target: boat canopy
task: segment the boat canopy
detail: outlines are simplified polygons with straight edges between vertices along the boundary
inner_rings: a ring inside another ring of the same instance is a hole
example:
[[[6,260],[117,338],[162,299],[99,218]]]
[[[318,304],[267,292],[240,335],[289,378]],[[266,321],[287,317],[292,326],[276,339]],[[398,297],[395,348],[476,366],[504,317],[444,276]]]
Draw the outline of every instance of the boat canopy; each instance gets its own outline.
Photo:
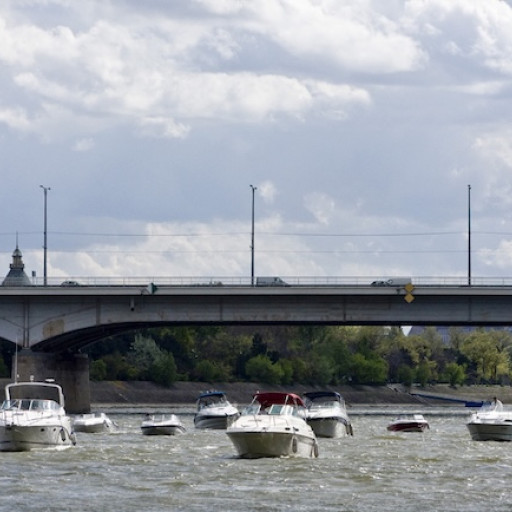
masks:
[[[28,382],[17,382],[8,384],[5,389],[5,396],[6,400],[19,399],[27,399],[52,400],[56,402],[61,406],[64,407],[64,398],[61,386],[52,382],[43,382],[32,381]]]
[[[254,400],[259,402],[263,408],[268,407],[273,404],[286,404],[299,406],[306,407],[301,397],[296,394],[292,393],[280,392],[265,392],[261,393],[259,392],[253,395]]]
[[[202,393],[198,396],[198,400],[209,398],[217,397],[218,398],[223,397],[227,394],[224,393],[226,392],[214,390],[216,391],[211,390],[213,391],[207,391],[203,393]]]

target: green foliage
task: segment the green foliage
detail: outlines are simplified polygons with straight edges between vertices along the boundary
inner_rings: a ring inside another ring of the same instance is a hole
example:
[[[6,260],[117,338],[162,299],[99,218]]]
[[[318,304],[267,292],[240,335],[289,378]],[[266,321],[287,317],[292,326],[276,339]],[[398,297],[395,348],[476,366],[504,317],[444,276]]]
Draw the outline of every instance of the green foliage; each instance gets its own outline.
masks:
[[[248,377],[252,382],[260,382],[268,384],[273,384],[275,385],[280,384],[284,373],[280,364],[271,362],[270,357],[260,354],[253,357],[247,361],[245,370]]]
[[[157,383],[163,386],[170,387],[177,379],[177,367],[172,353],[162,351],[159,357],[156,359],[151,368],[152,380]]]
[[[455,385],[475,382],[496,383],[509,382],[511,377],[512,337],[508,331],[480,329],[469,333],[455,327],[449,331],[452,337],[450,345],[445,345],[436,329],[429,327],[421,335],[407,336],[399,327],[353,326],[259,326],[257,330],[249,326],[221,327],[217,326],[147,328],[134,333],[109,338],[87,349],[91,362],[91,378],[98,380],[153,380],[167,386],[176,380],[198,380],[212,382],[242,380],[264,382],[271,385],[300,383],[321,386],[338,385],[350,382],[360,384],[383,384],[387,382],[400,382],[409,387],[414,381],[423,385],[440,380]],[[3,360],[10,356],[8,352],[2,352]],[[0,372],[6,371],[0,360]],[[4,346],[5,351],[13,349],[9,346]]]
[[[445,379],[449,382],[450,386],[455,387],[455,386],[464,384],[466,378],[466,374],[463,366],[453,362],[446,365],[445,370]]]
[[[406,365],[401,365],[398,369],[397,375],[398,379],[397,380],[405,386],[409,387],[413,385],[414,380],[414,376],[415,372],[410,366]]]
[[[469,335],[464,341],[461,346],[461,351],[468,359],[474,363],[477,382],[497,382],[501,376],[509,376],[511,371],[510,364],[510,355],[507,349],[511,344],[510,339],[487,333],[482,330],[477,330]]]
[[[416,369],[416,380],[420,386],[425,387],[432,378],[431,370],[429,364],[423,360]]]
[[[314,354],[310,359],[309,370],[309,383],[324,386],[332,382],[336,370],[336,366],[333,360],[326,356]]]
[[[91,362],[90,367],[90,379],[94,381],[102,381],[106,379],[107,375],[107,364],[103,359],[99,359]]]
[[[385,384],[387,380],[388,366],[385,360],[378,356],[369,354],[369,358],[360,353],[356,353],[352,358],[352,382],[360,384],[375,384],[373,385]]]
[[[229,373],[229,369],[223,364],[212,361],[206,359],[199,362],[196,366],[193,373],[196,381],[211,382],[224,382],[230,380]]]
[[[146,337],[140,334],[136,334],[130,350],[127,355],[127,360],[137,372],[138,376],[138,380],[151,380],[152,371],[163,355],[163,351],[158,347],[156,343],[152,338]]]

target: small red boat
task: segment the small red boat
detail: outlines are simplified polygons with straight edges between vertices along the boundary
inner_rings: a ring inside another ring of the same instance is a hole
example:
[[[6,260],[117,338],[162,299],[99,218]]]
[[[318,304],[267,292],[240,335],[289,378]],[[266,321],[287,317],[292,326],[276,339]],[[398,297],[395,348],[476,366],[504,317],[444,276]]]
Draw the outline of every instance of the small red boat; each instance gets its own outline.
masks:
[[[429,425],[422,414],[415,414],[413,415],[401,415],[388,425],[387,428],[388,431],[401,432],[422,432],[427,429],[429,429]]]

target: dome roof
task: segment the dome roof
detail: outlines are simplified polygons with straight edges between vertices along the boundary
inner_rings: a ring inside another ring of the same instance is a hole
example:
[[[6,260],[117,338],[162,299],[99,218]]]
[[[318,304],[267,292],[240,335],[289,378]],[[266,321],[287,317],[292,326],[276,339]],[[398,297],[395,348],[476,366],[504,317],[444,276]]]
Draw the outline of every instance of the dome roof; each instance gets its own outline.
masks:
[[[10,269],[7,275],[2,283],[2,286],[31,286],[32,284],[29,278],[26,274],[24,270],[24,264],[22,260],[22,254],[17,245],[12,256],[13,260],[10,265]]]

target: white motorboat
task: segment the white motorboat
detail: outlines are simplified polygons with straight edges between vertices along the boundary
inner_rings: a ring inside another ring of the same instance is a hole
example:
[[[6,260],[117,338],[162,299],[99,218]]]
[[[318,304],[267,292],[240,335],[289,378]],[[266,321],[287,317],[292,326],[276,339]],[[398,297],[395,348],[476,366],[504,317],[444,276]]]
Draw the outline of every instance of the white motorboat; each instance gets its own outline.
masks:
[[[387,427],[387,431],[402,432],[422,432],[429,428],[428,422],[422,414],[414,414],[410,415],[400,415],[391,422]]]
[[[225,429],[231,425],[240,415],[239,410],[228,401],[224,392],[220,391],[207,391],[199,395],[196,402],[196,413],[194,417],[194,424],[196,428],[207,429]]]
[[[151,415],[147,414],[141,425],[141,430],[143,435],[174,435],[184,433],[187,431],[176,414],[164,415]]]
[[[116,430],[118,426],[104,413],[97,412],[95,413],[87,413],[75,416],[73,419],[74,432],[95,433],[99,433],[112,432]]]
[[[64,407],[64,398],[61,386],[49,381],[41,382],[19,382],[8,384],[5,389],[5,399],[0,410],[0,451],[28,451],[36,449],[45,449],[66,448],[76,444],[76,439],[72,426],[72,420],[66,413]]]
[[[479,411],[472,412],[467,427],[473,440],[480,441],[512,441],[512,411],[504,411],[502,401],[495,399],[492,403],[484,405]]]
[[[278,392],[268,392],[266,393],[256,393],[251,404],[244,410],[240,418],[229,427],[226,432],[241,458],[282,457],[303,457],[307,458],[318,457],[318,442],[312,428],[307,423],[305,419],[305,404],[297,394]]]
[[[311,426],[317,437],[333,438],[342,437],[348,435],[353,435],[352,425],[347,412],[345,402],[339,393],[332,391],[316,391],[304,393],[306,408],[306,421]]]

